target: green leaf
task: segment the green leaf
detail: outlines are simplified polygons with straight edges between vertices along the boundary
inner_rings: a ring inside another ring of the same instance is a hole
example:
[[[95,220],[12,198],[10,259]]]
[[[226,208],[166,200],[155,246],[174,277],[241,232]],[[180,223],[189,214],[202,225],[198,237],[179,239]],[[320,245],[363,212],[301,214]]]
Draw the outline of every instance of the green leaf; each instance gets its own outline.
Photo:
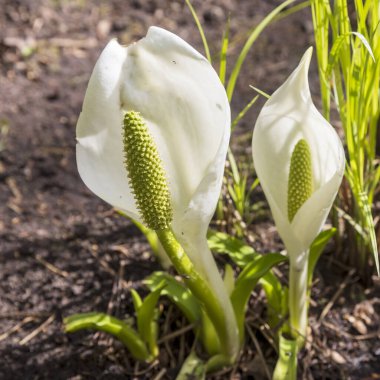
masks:
[[[187,319],[191,323],[195,323],[201,320],[201,311],[199,303],[189,290],[182,284],[173,277],[167,273],[157,271],[144,280],[144,282],[150,290],[155,290],[160,283],[164,281],[165,287],[161,291],[161,295],[165,295],[181,310]]]
[[[214,326],[206,312],[202,309],[202,317],[200,326],[196,329],[199,334],[199,338],[203,345],[206,351],[210,356],[216,355],[221,352],[221,347],[219,338]]]
[[[202,310],[199,302],[187,288],[183,284],[167,273],[163,272],[155,272],[144,281],[150,290],[155,290],[158,284],[165,282],[165,287],[162,289],[161,294],[167,296],[182,312],[188,321],[195,325],[195,331],[199,336],[206,350],[211,355],[216,353],[220,348],[220,344],[217,335],[213,326],[206,314]]]
[[[267,300],[267,319],[269,326],[273,329],[278,328],[281,321],[286,314],[283,309],[283,305],[284,291],[283,287],[280,281],[272,272],[273,271],[268,271],[264,276],[260,278],[259,282],[263,289],[265,293]]]
[[[218,371],[219,371],[224,368],[229,367],[234,363],[231,362],[231,358],[226,356],[222,354],[218,354],[213,356],[207,361],[206,366],[206,372],[208,373],[212,373]]]
[[[189,356],[188,356],[183,364],[179,373],[176,378],[176,380],[206,380],[206,369],[204,361],[197,357],[195,353],[191,352]]]
[[[188,7],[192,15],[197,27],[201,37],[203,43],[206,56],[211,65],[212,61],[208,44],[207,40],[205,36],[204,30],[196,13],[194,8],[191,3],[190,0],[185,0]]]
[[[251,100],[239,113],[233,121],[231,127],[232,131],[234,130],[236,126],[239,122],[246,114],[255,103],[259,97],[259,95],[255,95]]]
[[[336,232],[336,228],[331,228],[321,232],[315,239],[312,244],[310,248],[309,256],[308,271],[308,286],[310,287],[312,283],[313,274],[314,272],[315,266],[329,240],[334,236]]]
[[[137,332],[130,326],[126,323],[116,318],[104,313],[92,312],[90,313],[84,313],[72,315],[64,319],[64,323],[65,331],[70,333],[85,329],[90,329],[105,332],[112,335],[122,342],[136,359],[146,361],[151,361],[152,359],[143,340],[142,340]]]
[[[219,232],[213,230],[209,230],[207,235],[209,248],[215,253],[226,254],[240,267],[243,268],[258,256],[260,255],[255,252],[253,248],[249,246],[244,242],[225,233]]]
[[[380,276],[379,257],[377,245],[376,231],[375,230],[374,222],[371,210],[371,206],[368,201],[368,195],[364,192],[359,193],[360,205],[364,214],[365,220],[365,224],[368,230],[369,236],[369,240],[373,255],[378,275]]]
[[[135,311],[137,313],[140,308],[142,304],[142,300],[140,296],[136,290],[132,289],[130,289],[130,290],[132,297],[133,302]]]
[[[225,233],[209,230],[208,235],[208,241],[210,249],[215,253],[227,254],[239,267],[244,268],[253,263],[258,258],[262,257],[261,255],[255,252],[253,248],[247,245],[242,241]],[[277,326],[283,315],[282,301],[283,295],[283,289],[279,280],[269,270],[258,279],[263,287],[267,297],[268,303],[268,319],[271,327]],[[252,283],[252,290],[255,285],[257,283]],[[282,254],[281,256],[282,260],[286,260]],[[265,256],[274,255],[270,253]],[[251,291],[248,291],[248,298],[249,296]],[[241,305],[236,307],[242,309]],[[245,318],[243,313],[241,318]]]
[[[297,356],[298,350],[297,341],[288,339],[281,335],[279,343],[279,354],[280,356],[276,365],[273,375],[273,380],[297,380]]]
[[[240,175],[238,167],[235,159],[231,149],[229,147],[228,152],[228,159],[230,164],[233,177],[235,183],[239,183],[240,181]]]
[[[156,318],[157,320],[157,313],[156,306],[159,298],[161,294],[162,290],[166,285],[163,280],[156,288],[156,289],[145,298],[137,312],[137,324],[139,333],[142,338],[148,345],[150,351],[154,356],[158,356],[157,337],[157,332],[158,328]]]
[[[254,86],[250,85],[248,86],[253,89],[255,91],[260,95],[264,97],[265,98],[270,99],[271,96],[265,92],[260,89]]]
[[[224,280],[223,278],[225,286],[229,295],[231,294],[234,288],[235,281],[234,276],[234,271],[231,265],[227,264],[225,265]]]
[[[262,255],[256,257],[253,261],[246,266],[237,279],[235,287],[231,296],[231,300],[235,313],[238,325],[241,342],[243,341],[244,335],[244,320],[246,308],[250,295],[260,278],[262,278],[273,266],[278,264],[287,260],[286,257],[278,253],[274,253],[270,254]]]
[[[223,85],[225,84],[225,80],[227,63],[227,53],[229,41],[230,21],[229,17],[227,23],[225,30],[223,34],[222,44],[220,52],[220,59],[219,76],[220,80]]]
[[[279,14],[275,17],[274,21],[278,22],[278,21],[288,17],[293,14],[301,10],[310,6],[310,1],[312,0],[308,0],[298,4],[297,4],[288,9],[286,9]]]
[[[327,79],[329,79],[331,75],[333,69],[336,65],[339,60],[340,56],[341,49],[347,44],[347,35],[342,35],[338,37],[337,37],[332,47],[329,55],[328,64],[326,68],[325,75]]]
[[[370,45],[368,41],[364,36],[364,35],[358,32],[351,32],[351,34],[352,34],[359,38],[362,43],[367,50],[369,54],[375,63],[376,60],[374,56],[373,52]]]

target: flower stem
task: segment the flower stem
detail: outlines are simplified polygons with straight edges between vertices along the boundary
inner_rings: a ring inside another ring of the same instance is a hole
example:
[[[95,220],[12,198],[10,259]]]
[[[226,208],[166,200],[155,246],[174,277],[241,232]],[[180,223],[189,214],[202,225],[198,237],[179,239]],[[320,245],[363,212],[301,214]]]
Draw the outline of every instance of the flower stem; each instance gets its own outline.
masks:
[[[279,343],[279,358],[274,371],[272,380],[297,380],[297,354],[298,352],[297,341],[292,339],[288,339],[284,336],[280,334]]]
[[[199,300],[214,326],[215,330],[218,334],[220,342],[221,352],[223,360],[220,360],[218,367],[232,364],[236,359],[238,351],[237,335],[234,328],[227,323],[228,318],[225,314],[225,309],[220,299],[218,298],[208,282],[195,268],[187,254],[177,240],[171,229],[165,229],[156,231],[158,237],[166,252],[178,273],[183,277],[185,282],[195,297]]]
[[[290,326],[290,332],[293,338],[297,340],[299,349],[303,347],[306,336],[307,328],[307,322],[308,302],[307,298],[308,278],[308,253],[305,253],[302,262],[297,264],[290,262],[289,275],[289,304]]]

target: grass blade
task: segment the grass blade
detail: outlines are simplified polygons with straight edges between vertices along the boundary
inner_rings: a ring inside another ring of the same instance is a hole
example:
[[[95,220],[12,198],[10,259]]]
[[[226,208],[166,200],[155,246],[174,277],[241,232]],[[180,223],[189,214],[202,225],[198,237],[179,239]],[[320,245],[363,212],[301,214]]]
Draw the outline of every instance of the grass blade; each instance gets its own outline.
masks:
[[[244,110],[240,111],[236,118],[233,121],[231,126],[232,132],[236,126],[239,122],[245,115],[254,104],[257,100],[259,97],[259,95],[257,95],[242,109]]]
[[[226,71],[227,63],[227,53],[229,42],[230,21],[230,19],[228,19],[227,23],[226,28],[223,35],[222,44],[220,54],[220,59],[219,76],[221,83],[222,81],[223,87],[225,84]]]
[[[251,88],[264,97],[268,99],[271,97],[270,95],[254,86],[250,85],[249,87]]]
[[[370,243],[373,254],[374,259],[378,275],[380,276],[379,259],[379,255],[377,245],[376,233],[374,225],[374,222],[371,210],[371,205],[369,204],[367,194],[364,192],[360,193],[361,207],[364,213],[365,223],[368,229]]]
[[[241,67],[247,56],[247,55],[253,44],[261,33],[274,19],[281,11],[289,5],[293,3],[296,0],[288,0],[278,6],[263,19],[251,32],[246,42],[241,51],[233,69],[227,85],[227,94],[229,101],[231,101],[236,83],[238,77],[241,69]]]
[[[207,40],[205,36],[204,30],[196,13],[194,8],[191,3],[190,0],[185,0],[188,7],[191,13],[196,24],[201,37],[203,43],[206,56],[206,57],[211,64],[212,60]]]

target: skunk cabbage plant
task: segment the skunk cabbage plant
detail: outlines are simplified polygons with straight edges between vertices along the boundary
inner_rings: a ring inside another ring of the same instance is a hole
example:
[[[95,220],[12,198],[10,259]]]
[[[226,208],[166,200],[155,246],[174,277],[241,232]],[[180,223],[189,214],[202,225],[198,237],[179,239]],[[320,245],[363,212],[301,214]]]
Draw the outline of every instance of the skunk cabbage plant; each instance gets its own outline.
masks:
[[[88,187],[98,196],[133,219],[156,231],[175,267],[183,275],[194,294],[200,298],[206,298],[203,303],[220,336],[222,349],[227,356],[236,357],[238,346],[238,335],[234,313],[223,282],[207,244],[206,233],[219,197],[230,133],[230,109],[225,91],[217,75],[207,60],[179,37],[158,27],[151,27],[145,38],[127,47],[122,46],[115,40],[110,41],[98,60],[91,76],[77,128],[77,163],[80,176]],[[212,298],[215,306],[208,306]]]
[[[307,267],[309,247],[322,228],[325,222],[340,185],[344,173],[345,161],[344,151],[340,139],[333,128],[318,111],[312,102],[308,80],[308,72],[313,48],[308,48],[299,65],[281,87],[268,100],[261,111],[255,126],[252,142],[252,150],[255,169],[272,212],[279,233],[286,247],[290,262],[289,306],[290,326],[295,336],[305,336],[307,324]]]

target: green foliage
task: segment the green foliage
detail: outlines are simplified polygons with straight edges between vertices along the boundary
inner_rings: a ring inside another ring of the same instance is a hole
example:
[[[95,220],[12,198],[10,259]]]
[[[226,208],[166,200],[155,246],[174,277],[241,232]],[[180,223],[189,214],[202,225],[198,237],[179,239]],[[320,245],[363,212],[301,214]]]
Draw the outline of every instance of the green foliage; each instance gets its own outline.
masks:
[[[219,77],[222,84],[225,85],[226,76],[227,62],[227,54],[229,42],[230,21],[229,18],[223,35],[221,48],[220,53],[219,73]]]
[[[376,238],[371,207],[380,176],[380,168],[376,159],[377,135],[380,113],[379,109],[380,99],[379,87],[380,75],[380,55],[379,0],[369,1],[355,0],[353,4],[355,8],[355,13],[348,11],[348,2],[344,0],[335,1],[333,7],[328,1],[312,0],[311,2],[318,61],[324,116],[329,119],[331,111],[331,100],[335,103],[342,124],[348,155],[345,175],[350,187],[354,203],[347,202],[348,197],[340,197],[345,209],[366,234],[360,234],[354,229],[349,230],[355,237],[357,245],[351,248],[351,258],[363,275],[367,267],[367,250],[372,251],[377,270],[379,273],[379,262]]]
[[[198,336],[206,350],[211,355],[213,355],[220,350],[220,344],[213,325],[207,315],[203,310],[199,301],[183,283],[175,279],[174,277],[167,273],[157,271],[143,281],[151,291],[155,290],[157,286],[163,282],[165,286],[161,292],[161,294],[167,296],[181,311],[189,322],[194,324],[195,333]]]
[[[243,331],[244,315],[247,302],[252,291],[258,283],[263,287],[267,298],[268,308],[268,323],[273,328],[279,327],[281,322],[288,313],[287,300],[287,288],[282,285],[280,281],[270,269],[282,262],[287,261],[287,257],[277,253],[270,253],[262,255],[254,251],[254,249],[241,240],[231,236],[225,233],[209,230],[208,235],[208,243],[210,248],[214,253],[227,254],[233,262],[243,269],[235,282],[235,286],[231,294],[231,298],[238,321],[241,335]],[[323,231],[316,237],[311,246],[309,252],[308,283],[310,287],[315,266],[329,240],[333,237],[337,230],[332,228],[328,230]],[[281,331],[286,331],[286,324]]]
[[[243,118],[246,114],[248,112],[258,99],[259,97],[259,95],[255,95],[252,99],[238,114],[233,121],[231,127],[232,131],[234,130],[237,125]]]
[[[288,258],[278,253],[276,254],[268,254],[256,257],[257,258],[245,266],[245,267],[237,279],[235,287],[231,295],[231,299],[237,320],[241,342],[243,342],[244,336],[244,322],[246,309],[249,298],[254,288],[260,279],[265,276],[272,267],[287,260]]]
[[[279,260],[279,263],[287,258],[281,255],[281,261],[277,253],[268,253],[264,256],[254,251],[254,249],[241,240],[231,236],[225,233],[209,230],[208,235],[208,243],[210,248],[214,253],[227,254],[234,263],[243,269],[243,273],[249,266],[253,272],[247,271],[257,277],[258,282],[262,285],[267,297],[268,307],[268,323],[273,328],[279,325],[280,321],[286,313],[284,301],[284,289],[278,278],[269,270],[264,273],[260,273],[261,268],[257,267],[258,273],[255,274],[255,264],[260,262],[260,258],[274,256],[274,261]],[[240,280],[237,280],[236,285],[245,283],[239,275]],[[256,277],[252,283],[252,290],[257,282]],[[264,266],[268,263],[264,261],[259,264]],[[245,308],[245,300],[242,304]],[[240,308],[236,304],[236,309]],[[264,259],[269,261],[270,266],[270,259]]]
[[[158,333],[158,327],[157,323],[158,315],[158,311],[156,308],[157,303],[163,289],[166,285],[163,280],[144,300],[137,303],[135,301],[135,307],[137,319],[137,325],[139,334],[143,340],[148,346],[150,351],[154,357],[158,355],[157,337]]]
[[[71,333],[85,329],[90,329],[105,332],[112,335],[122,342],[136,359],[144,361],[150,361],[154,358],[150,354],[144,342],[136,331],[128,324],[114,317],[108,315],[104,313],[93,312],[91,313],[84,313],[72,315],[64,319],[65,331]]]
[[[230,257],[232,261],[236,263],[239,267],[243,268],[260,255],[254,251],[254,249],[241,240],[233,237],[227,234],[222,232],[218,232],[210,229],[207,236],[208,240],[208,244],[211,251],[215,253],[226,254]]]
[[[232,266],[228,264],[225,265],[224,278],[224,284],[226,288],[229,295],[232,293],[235,286],[235,283],[234,270]]]
[[[202,25],[199,19],[193,6],[192,5],[190,0],[185,0],[188,7],[192,15],[197,27],[201,37],[203,43],[206,56],[209,62],[212,63],[211,55],[210,52],[207,39],[204,32]]]
[[[142,304],[142,300],[140,296],[136,290],[132,289],[131,289],[130,293],[131,292],[134,308],[136,312],[139,308],[140,308]]]
[[[287,288],[283,287],[279,279],[272,271],[268,271],[265,275],[260,278],[259,282],[263,289],[265,293],[267,300],[267,321],[269,325],[272,329],[278,329],[287,314]]]
[[[147,285],[150,291],[155,291],[161,283],[165,284],[161,291],[162,295],[166,296],[179,308],[190,323],[196,323],[200,321],[201,317],[201,310],[198,302],[189,290],[184,284],[178,281],[168,273],[157,271],[144,280],[144,284]]]
[[[234,204],[235,209],[239,214],[244,221],[250,218],[249,212],[251,207],[250,204],[250,196],[253,191],[259,183],[258,178],[253,182],[250,187],[247,187],[248,173],[242,173],[237,164],[231,149],[228,149],[228,158],[230,165],[231,175],[229,176],[232,181],[227,181],[227,189],[230,196]]]
[[[193,351],[186,359],[182,366],[180,371],[175,380],[188,380],[192,379],[201,380],[206,380],[206,369],[204,361],[198,357],[196,355]]]
[[[122,342],[129,350],[134,357],[139,360],[150,361],[159,354],[157,343],[158,327],[157,323],[158,311],[156,306],[162,290],[167,285],[162,280],[149,295],[143,301],[136,291],[132,289],[131,293],[136,314],[137,322],[137,331],[126,322],[106,314],[96,312],[75,314],[64,319],[65,331],[70,333],[81,330],[87,329],[91,329],[108,333],[112,335]]]
[[[336,228],[331,228],[321,232],[315,239],[312,244],[310,248],[309,256],[308,269],[308,281],[309,291],[311,286],[312,282],[313,275],[316,264],[324,250],[327,244],[330,240],[336,233]]]

